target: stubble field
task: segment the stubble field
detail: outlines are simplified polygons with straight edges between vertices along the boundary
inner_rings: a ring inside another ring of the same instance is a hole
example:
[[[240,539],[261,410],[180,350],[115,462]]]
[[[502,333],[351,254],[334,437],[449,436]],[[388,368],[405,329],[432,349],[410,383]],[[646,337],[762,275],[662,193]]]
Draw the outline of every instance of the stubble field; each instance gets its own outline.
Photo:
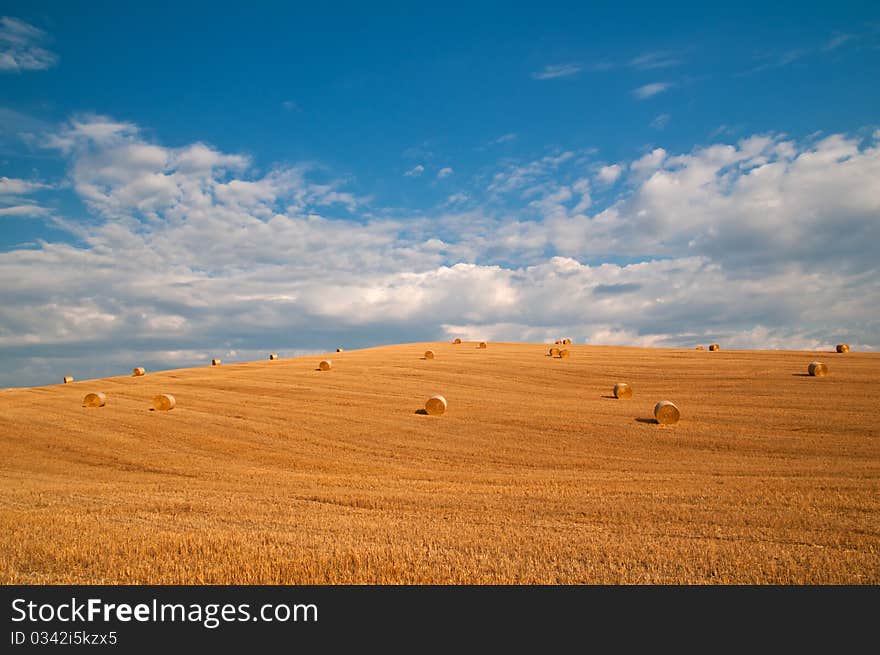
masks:
[[[821,583],[878,584],[880,572],[880,355],[761,351],[707,351],[571,346],[569,359],[550,358],[542,344],[428,344],[390,346],[341,353],[124,376],[49,387],[0,391],[0,583]],[[652,406],[665,398],[681,408],[682,422],[668,427],[652,423]],[[434,392],[448,399],[448,412],[440,417],[417,413]],[[154,394],[173,393],[178,406],[170,412],[149,411]],[[82,408],[82,397],[92,390],[108,395],[105,408]],[[610,391],[619,380],[633,385],[632,400],[615,400]],[[825,361],[829,377],[805,376],[810,360]],[[332,371],[315,370],[323,358],[333,359]],[[437,359],[421,358],[430,347]]]

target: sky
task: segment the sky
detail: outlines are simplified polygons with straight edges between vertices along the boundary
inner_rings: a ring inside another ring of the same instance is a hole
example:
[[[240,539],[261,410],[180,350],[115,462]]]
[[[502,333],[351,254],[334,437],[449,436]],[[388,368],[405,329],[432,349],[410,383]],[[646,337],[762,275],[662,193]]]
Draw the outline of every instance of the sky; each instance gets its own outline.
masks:
[[[474,339],[545,342],[569,335],[576,343],[688,348],[717,341],[726,349],[826,349],[845,341],[858,350],[880,350],[880,77],[880,3],[789,3],[558,3],[330,4],[325,8],[282,3],[69,3],[0,1],[0,387],[56,384],[66,374],[81,379],[126,373],[137,364],[152,370],[202,365],[215,356],[230,362],[415,341]]]

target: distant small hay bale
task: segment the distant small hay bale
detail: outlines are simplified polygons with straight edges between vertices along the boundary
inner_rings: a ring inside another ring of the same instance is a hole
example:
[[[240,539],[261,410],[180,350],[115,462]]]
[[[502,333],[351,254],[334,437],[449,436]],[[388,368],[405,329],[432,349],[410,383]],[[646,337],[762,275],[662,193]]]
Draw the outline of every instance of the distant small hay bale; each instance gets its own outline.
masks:
[[[485,342],[480,342],[479,344],[479,348],[482,349],[486,349],[487,347],[487,343]]]
[[[427,359],[434,359],[435,355],[434,351],[430,350],[426,350],[424,354],[424,358]]]
[[[134,367],[132,371],[132,375],[136,377],[140,376],[144,376],[146,371],[144,367]]]
[[[848,344],[837,344],[836,347],[836,352],[839,353],[847,353],[851,350]]]
[[[709,345],[709,351],[719,351],[720,349],[720,345],[716,343],[717,344],[713,344]]]
[[[549,349],[549,355],[552,357],[558,357],[560,352],[559,348],[554,346]]]
[[[613,389],[613,394],[615,398],[622,399],[627,399],[632,398],[633,392],[631,386],[627,383],[616,383]]]
[[[571,343],[571,339],[569,338],[565,338],[562,340],[562,344],[565,345],[570,345]]]
[[[94,407],[92,408],[103,407],[106,403],[106,397],[104,393],[100,392],[92,392],[94,393],[89,393],[84,397],[82,405],[84,407]]]
[[[278,355],[275,353],[270,353],[268,359],[271,360],[276,360],[278,359]]]
[[[343,348],[339,347],[336,350],[337,353],[341,353],[343,352]]]
[[[562,340],[559,340],[559,339],[554,342],[556,346],[557,345],[562,345]]]
[[[696,350],[702,351],[706,349],[702,346],[696,346],[695,349]]]
[[[457,345],[462,343],[461,339],[459,338],[455,338],[453,342],[453,344]]]
[[[447,400],[441,395],[435,395],[426,400],[425,409],[429,415],[440,415],[444,414],[447,408]]]
[[[319,369],[322,371],[328,371],[332,368],[332,364],[331,360],[322,360],[319,364]]]
[[[72,376],[64,376],[63,378],[63,382],[64,384],[73,383],[74,381],[74,377]]]
[[[668,425],[674,424],[678,422],[680,418],[680,412],[676,405],[670,401],[666,401],[665,400],[657,403],[654,408],[654,417],[659,424]]]
[[[173,395],[165,393],[154,396],[152,403],[153,409],[160,411],[169,411],[175,408],[176,404],[176,401]]]
[[[570,354],[569,350],[567,349],[563,349],[559,350],[559,357],[562,358],[568,358]]]
[[[826,365],[821,362],[815,361],[810,363],[808,367],[808,371],[810,376],[818,377],[822,377],[828,375],[828,370]]]
[[[222,364],[221,359],[217,358],[213,358],[215,359],[212,359],[211,364],[213,366],[219,366]]]

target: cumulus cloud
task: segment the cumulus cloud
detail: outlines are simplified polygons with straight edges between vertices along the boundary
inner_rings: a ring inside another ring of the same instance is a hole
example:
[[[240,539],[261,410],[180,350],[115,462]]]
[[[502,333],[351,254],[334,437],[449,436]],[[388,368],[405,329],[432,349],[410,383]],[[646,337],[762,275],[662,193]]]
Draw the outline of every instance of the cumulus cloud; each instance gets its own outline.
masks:
[[[438,171],[437,176],[440,179],[447,177],[453,174],[454,171],[452,167],[443,167]]]
[[[826,347],[843,340],[864,349],[880,347],[880,288],[874,245],[880,238],[880,134],[865,141],[841,134],[800,142],[766,134],[678,153],[656,148],[636,160],[598,168],[576,153],[558,153],[530,162],[505,165],[492,180],[496,189],[452,194],[445,212],[399,220],[374,217],[388,212],[366,212],[352,220],[328,218],[327,209],[359,210],[362,202],[338,184],[316,183],[307,167],[293,166],[258,173],[247,158],[196,143],[176,149],[145,141],[137,127],[105,118],[75,119],[49,141],[68,159],[71,186],[91,210],[90,220],[65,223],[75,239],[0,252],[0,385],[53,383],[61,370],[82,377],[124,372],[134,357],[152,368],[196,364],[219,352],[254,359],[267,351],[302,352],[313,349],[460,336],[539,340],[570,333],[578,342],[678,346],[719,341],[730,347]],[[611,197],[598,204],[592,193],[597,184]],[[515,204],[494,204],[500,193]]]
[[[403,176],[412,177],[417,177],[421,176],[425,169],[423,165],[419,164],[405,172]]]
[[[644,100],[664,92],[671,88],[673,84],[666,82],[657,82],[644,85],[637,88],[632,91],[633,95],[640,100]]]
[[[0,19],[0,71],[16,72],[48,69],[55,65],[58,56],[40,46],[48,39],[45,32],[25,22],[15,18],[5,16]]]
[[[571,63],[552,65],[545,66],[541,71],[533,72],[531,76],[534,79],[542,80],[553,79],[572,76],[580,72],[582,68],[581,64]]]

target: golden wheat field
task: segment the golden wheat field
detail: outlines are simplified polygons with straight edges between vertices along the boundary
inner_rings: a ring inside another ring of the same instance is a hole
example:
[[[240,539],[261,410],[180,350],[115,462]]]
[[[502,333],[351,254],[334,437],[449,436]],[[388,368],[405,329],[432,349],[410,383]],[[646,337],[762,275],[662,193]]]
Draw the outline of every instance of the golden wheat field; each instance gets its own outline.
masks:
[[[568,359],[550,358],[547,344],[489,343],[486,350],[468,342],[409,344],[301,357],[124,376],[48,387],[0,391],[0,583],[880,583],[880,354],[670,350],[570,345]],[[664,398],[676,402],[683,418],[673,427],[652,423],[653,406]],[[439,392],[449,403],[443,416],[421,414],[426,399]],[[152,398],[158,393],[172,393],[178,403],[171,412],[150,411]],[[807,377],[807,365],[817,359],[829,365],[827,378]],[[82,408],[85,393],[105,392],[106,407]],[[613,399],[617,381],[632,385],[632,399]],[[321,359],[332,359],[331,371],[316,370]]]

